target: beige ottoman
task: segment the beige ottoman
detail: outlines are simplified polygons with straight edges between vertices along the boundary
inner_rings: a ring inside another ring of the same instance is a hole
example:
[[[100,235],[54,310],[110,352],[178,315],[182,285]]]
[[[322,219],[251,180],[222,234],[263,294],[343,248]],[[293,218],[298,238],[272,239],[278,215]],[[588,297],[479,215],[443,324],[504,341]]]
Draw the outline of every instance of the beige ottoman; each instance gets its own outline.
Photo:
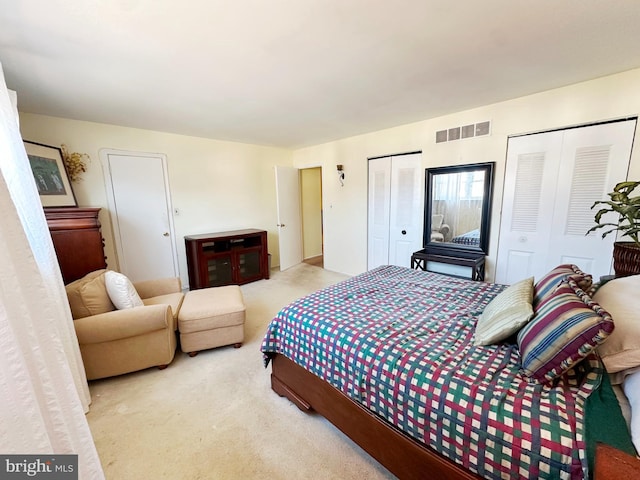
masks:
[[[187,292],[178,315],[178,327],[180,334],[181,350],[194,357],[198,351],[231,344],[238,349],[244,340],[245,307],[240,287],[236,285],[207,288]]]

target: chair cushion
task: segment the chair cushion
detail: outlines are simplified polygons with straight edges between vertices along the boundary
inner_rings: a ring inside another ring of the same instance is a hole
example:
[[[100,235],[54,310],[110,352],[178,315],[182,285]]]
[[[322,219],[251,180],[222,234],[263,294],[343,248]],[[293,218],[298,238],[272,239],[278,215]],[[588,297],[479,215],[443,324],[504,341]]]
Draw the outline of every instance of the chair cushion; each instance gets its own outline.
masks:
[[[180,311],[182,303],[184,299],[184,294],[181,292],[175,292],[177,293],[172,293],[143,299],[144,305],[148,305],[167,304],[171,306],[173,318],[177,321],[179,311]]]
[[[175,331],[175,325],[168,305],[151,305],[153,306],[137,307],[129,309],[116,310],[102,314],[75,320],[74,325],[80,345],[111,342],[138,336],[143,336],[153,332],[164,330]],[[130,355],[135,356],[140,354],[144,355],[144,349],[139,352],[131,352]]]
[[[163,278],[134,282],[133,285],[140,296],[143,300],[149,298],[174,293],[182,292],[181,278],[177,277],[167,277]]]
[[[114,306],[119,310],[136,307],[145,305],[144,304],[141,299],[130,280],[123,274],[110,270],[105,273],[105,280],[106,290]]]
[[[431,230],[436,232],[439,231],[443,223],[444,215],[442,214],[433,214],[432,217]]]
[[[90,273],[79,279],[65,286],[66,291],[73,319],[78,319],[115,310],[115,307],[109,297],[105,285],[105,269],[101,269]]]

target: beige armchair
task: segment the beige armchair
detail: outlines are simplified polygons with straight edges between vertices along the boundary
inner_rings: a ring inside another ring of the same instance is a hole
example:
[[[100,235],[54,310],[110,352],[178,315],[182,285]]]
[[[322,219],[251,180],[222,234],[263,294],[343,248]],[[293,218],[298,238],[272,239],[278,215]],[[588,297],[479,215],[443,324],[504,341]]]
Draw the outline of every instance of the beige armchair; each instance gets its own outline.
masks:
[[[431,229],[431,233],[430,238],[432,242],[444,242],[448,241],[448,237],[450,230],[449,225],[443,223],[444,219],[444,214],[433,214],[432,217]]]
[[[179,277],[147,281],[133,284],[144,305],[130,308],[116,309],[107,292],[105,281],[105,270],[98,270],[65,286],[87,376],[91,380],[132,372],[155,366],[163,369],[173,360],[177,345],[176,331],[178,313],[184,297]]]

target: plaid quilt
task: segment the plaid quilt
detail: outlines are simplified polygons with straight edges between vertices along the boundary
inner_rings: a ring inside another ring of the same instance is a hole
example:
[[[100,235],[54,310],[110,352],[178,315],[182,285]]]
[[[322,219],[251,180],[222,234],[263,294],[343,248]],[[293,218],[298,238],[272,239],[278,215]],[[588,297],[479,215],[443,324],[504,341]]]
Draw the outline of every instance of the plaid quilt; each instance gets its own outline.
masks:
[[[480,233],[479,229],[476,229],[461,235],[454,237],[451,241],[454,243],[467,245],[478,246],[480,242]]]
[[[522,374],[517,346],[511,343],[476,348],[472,342],[476,320],[489,301],[506,287],[501,285],[477,282],[394,266],[383,266],[306,296],[283,308],[271,322],[261,347],[266,367],[271,352],[283,354],[331,384],[406,433],[467,469],[485,478],[587,478],[583,415],[586,398],[597,385],[603,372],[599,359],[594,354],[552,386],[540,385]]]

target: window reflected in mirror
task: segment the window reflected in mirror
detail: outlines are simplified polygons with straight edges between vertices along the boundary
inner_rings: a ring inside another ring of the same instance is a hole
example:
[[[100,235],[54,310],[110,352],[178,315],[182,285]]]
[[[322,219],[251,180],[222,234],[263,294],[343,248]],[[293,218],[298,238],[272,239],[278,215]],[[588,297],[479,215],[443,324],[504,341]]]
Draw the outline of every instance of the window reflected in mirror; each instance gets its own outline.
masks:
[[[493,162],[488,163],[426,169],[425,222],[425,247],[433,247],[443,249],[449,248],[465,250],[483,251],[487,254],[488,244],[488,232],[491,195],[491,184],[493,173]]]

